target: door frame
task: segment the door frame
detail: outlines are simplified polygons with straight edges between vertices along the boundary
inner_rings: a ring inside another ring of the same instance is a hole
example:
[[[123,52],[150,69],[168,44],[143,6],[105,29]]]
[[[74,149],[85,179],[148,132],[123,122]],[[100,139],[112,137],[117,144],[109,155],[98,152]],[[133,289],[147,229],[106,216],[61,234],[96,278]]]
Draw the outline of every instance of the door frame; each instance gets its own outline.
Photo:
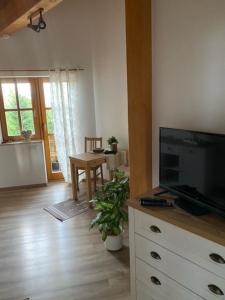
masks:
[[[46,115],[45,102],[43,84],[44,82],[50,80],[46,77],[39,77],[41,78],[36,78],[36,90],[39,96],[39,113],[41,128],[41,135],[44,142],[45,156],[46,165],[47,175],[49,181],[59,180],[63,180],[64,178],[62,173],[60,172],[53,173],[52,171],[50,154],[50,150],[48,137],[48,133]]]

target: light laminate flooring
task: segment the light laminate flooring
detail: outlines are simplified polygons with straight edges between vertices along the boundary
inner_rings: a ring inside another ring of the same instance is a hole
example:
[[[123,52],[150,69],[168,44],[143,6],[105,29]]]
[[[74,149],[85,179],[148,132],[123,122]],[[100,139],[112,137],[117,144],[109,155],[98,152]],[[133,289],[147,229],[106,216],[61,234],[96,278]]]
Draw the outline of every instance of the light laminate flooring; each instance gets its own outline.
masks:
[[[120,300],[129,300],[129,252],[125,238],[125,246],[121,252],[113,253],[106,251],[97,230],[89,231],[89,223],[95,212],[90,211],[70,219],[62,223],[42,209],[46,206],[69,199],[71,195],[71,187],[63,182],[51,183],[46,187],[6,191],[0,191],[0,300],[22,300],[28,297],[32,300]],[[81,197],[85,197],[85,189],[81,188]]]

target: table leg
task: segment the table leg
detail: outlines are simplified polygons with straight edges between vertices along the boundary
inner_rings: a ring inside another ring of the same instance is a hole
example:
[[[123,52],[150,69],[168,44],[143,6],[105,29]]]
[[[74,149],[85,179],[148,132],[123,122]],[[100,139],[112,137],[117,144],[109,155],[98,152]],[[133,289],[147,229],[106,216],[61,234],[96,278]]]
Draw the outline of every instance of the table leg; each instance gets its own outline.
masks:
[[[114,176],[114,170],[109,170],[109,180],[112,181]]]
[[[90,172],[91,172],[90,168],[86,168],[86,181],[87,189],[88,201],[92,200],[92,196],[91,185],[91,176]],[[89,207],[92,208],[92,205],[89,201]]]
[[[76,180],[75,167],[74,163],[70,160],[71,173],[71,177],[72,191],[72,197],[74,200],[78,200],[77,195],[77,185]]]
[[[93,175],[94,178],[94,190],[96,193],[97,187],[97,169],[94,169],[93,172],[94,177]]]
[[[100,168],[101,176],[101,184],[104,185],[104,181],[103,172],[103,167],[101,164]]]
[[[76,184],[77,190],[79,193],[79,168],[77,167],[75,167],[75,172],[76,176],[75,174],[76,178]]]

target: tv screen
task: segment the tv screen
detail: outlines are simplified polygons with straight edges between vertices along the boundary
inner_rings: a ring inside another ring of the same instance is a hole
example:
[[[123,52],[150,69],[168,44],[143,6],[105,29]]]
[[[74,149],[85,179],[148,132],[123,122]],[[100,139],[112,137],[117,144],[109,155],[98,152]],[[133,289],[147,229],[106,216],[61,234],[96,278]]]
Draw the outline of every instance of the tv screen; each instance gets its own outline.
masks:
[[[225,216],[225,135],[214,134],[169,128],[160,128],[160,186],[178,195],[198,204],[203,205],[209,209],[219,213]]]

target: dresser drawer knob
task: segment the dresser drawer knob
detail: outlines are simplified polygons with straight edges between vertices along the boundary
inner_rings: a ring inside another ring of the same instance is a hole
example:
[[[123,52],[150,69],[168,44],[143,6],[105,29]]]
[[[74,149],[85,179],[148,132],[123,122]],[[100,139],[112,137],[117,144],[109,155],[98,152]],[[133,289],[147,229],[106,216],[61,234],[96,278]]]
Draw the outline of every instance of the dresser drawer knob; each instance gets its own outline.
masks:
[[[157,226],[153,225],[151,227],[150,225],[150,230],[155,233],[161,233],[161,231]]]
[[[209,287],[208,288],[213,294],[222,296],[223,295],[224,295],[223,291],[218,287],[216,285],[212,284],[211,284],[207,286]]]
[[[213,253],[209,255],[212,260],[217,263],[221,264],[225,264],[225,259],[221,256],[219,254]]]
[[[152,276],[151,279],[152,283],[156,285],[161,285],[161,283],[159,279],[154,276]]]
[[[161,256],[156,252],[155,251],[151,251],[150,254],[152,257],[153,258],[157,260],[161,260]]]

